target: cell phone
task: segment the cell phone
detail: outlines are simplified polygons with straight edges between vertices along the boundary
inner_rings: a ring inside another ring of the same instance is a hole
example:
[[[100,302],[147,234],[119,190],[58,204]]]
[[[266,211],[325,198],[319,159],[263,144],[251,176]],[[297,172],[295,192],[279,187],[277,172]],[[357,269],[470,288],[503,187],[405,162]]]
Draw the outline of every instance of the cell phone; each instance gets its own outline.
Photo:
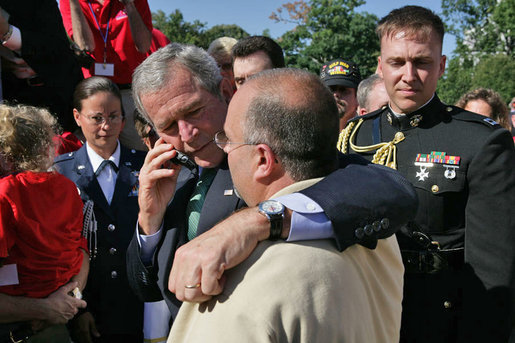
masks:
[[[185,154],[177,150],[176,151],[177,153],[175,157],[173,157],[170,161],[175,164],[184,166],[189,169],[193,171],[197,170],[197,165]]]

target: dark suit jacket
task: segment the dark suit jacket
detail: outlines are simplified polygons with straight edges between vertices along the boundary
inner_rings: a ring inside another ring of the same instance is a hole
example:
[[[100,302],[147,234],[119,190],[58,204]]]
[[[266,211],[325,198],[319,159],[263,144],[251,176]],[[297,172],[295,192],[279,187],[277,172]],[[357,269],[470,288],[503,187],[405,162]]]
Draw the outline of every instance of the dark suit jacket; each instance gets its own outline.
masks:
[[[331,220],[335,229],[339,249],[343,250],[357,242],[374,249],[378,238],[391,236],[401,226],[414,216],[417,205],[416,195],[410,184],[396,172],[387,168],[370,164],[358,156],[341,156],[341,168],[320,182],[302,192],[321,205]],[[187,203],[195,185],[195,181],[190,172],[183,169],[179,178],[177,191],[172,202],[168,207],[164,221],[163,236],[155,254],[153,265],[145,267],[140,258],[140,251],[137,238],[133,238],[127,253],[127,261],[129,280],[135,292],[146,301],[156,301],[165,298],[174,318],[181,304],[168,289],[168,278],[173,262],[173,258],[177,247],[186,242],[187,225],[185,216]],[[217,174],[208,192],[202,209],[199,227],[199,234],[211,228],[218,222],[227,217],[236,209],[244,206],[243,201],[237,198],[234,192],[230,195],[224,195],[225,190],[234,190],[227,165],[223,164],[218,170]],[[355,233],[364,227],[382,221],[383,224],[363,236]]]
[[[87,286],[84,292],[85,299],[88,304],[88,310],[92,312],[101,333],[108,334],[141,334],[143,321],[143,305],[129,287],[126,270],[126,249],[134,233],[139,209],[137,200],[138,180],[139,170],[144,161],[145,153],[121,147],[120,164],[111,205],[108,204],[97,180],[87,155],[86,145],[77,151],[57,157],[55,161],[55,168],[74,182],[79,190],[83,201],[94,200],[94,211],[98,225],[97,239],[98,251],[97,256],[91,262]]]
[[[22,103],[49,108],[59,118],[59,122],[64,129],[71,131],[75,126],[71,112],[72,95],[76,85],[83,78],[81,70],[73,53],[70,48],[70,44],[63,26],[62,19],[55,0],[0,0],[0,6],[10,15],[9,23],[20,29],[22,40],[21,56],[27,63],[42,79],[44,86],[40,87],[29,87],[25,81],[20,82],[15,76],[7,72],[2,72],[2,78],[4,98],[11,101],[17,100]]]

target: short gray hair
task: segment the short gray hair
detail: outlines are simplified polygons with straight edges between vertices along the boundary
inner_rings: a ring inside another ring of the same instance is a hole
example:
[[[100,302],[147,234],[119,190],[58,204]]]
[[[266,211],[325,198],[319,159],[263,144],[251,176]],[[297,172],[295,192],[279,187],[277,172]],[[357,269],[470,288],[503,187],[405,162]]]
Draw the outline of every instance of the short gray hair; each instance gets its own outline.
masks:
[[[369,95],[377,84],[383,81],[381,77],[377,74],[374,74],[369,77],[361,81],[357,89],[357,98],[358,104],[360,108],[365,108],[368,112],[369,100]]]
[[[198,85],[219,98],[223,98],[219,87],[222,79],[219,68],[215,60],[204,50],[196,46],[176,43],[171,43],[166,46],[161,48],[152,54],[136,68],[133,74],[132,87],[132,92],[136,107],[145,118],[151,123],[152,122],[144,108],[141,101],[141,96],[151,92],[156,92],[162,89],[173,77],[177,68],[184,68],[188,70],[196,81]]]
[[[333,96],[316,75],[303,70],[283,68],[264,71],[253,76],[249,81],[258,91],[258,95],[251,100],[248,110],[245,116],[244,133],[245,142],[252,144],[266,144],[271,148],[281,161],[286,172],[296,181],[325,176],[335,169],[337,164],[337,153],[336,146],[338,135],[338,112]],[[291,91],[298,95],[291,98]]]

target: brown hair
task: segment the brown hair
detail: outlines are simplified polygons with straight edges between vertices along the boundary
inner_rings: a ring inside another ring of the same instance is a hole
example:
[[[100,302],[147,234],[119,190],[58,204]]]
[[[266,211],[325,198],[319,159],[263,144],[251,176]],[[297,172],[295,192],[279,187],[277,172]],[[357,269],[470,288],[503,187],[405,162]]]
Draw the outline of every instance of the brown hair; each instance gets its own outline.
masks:
[[[56,119],[52,116],[48,110],[31,106],[21,105],[12,106],[8,105],[0,105],[0,153],[5,160],[11,165],[11,170],[0,171],[0,173],[9,172],[16,172],[28,170],[36,172],[40,172],[47,171],[52,165],[54,154],[54,147],[53,138],[59,129]]]
[[[501,97],[498,93],[491,89],[481,88],[476,89],[468,92],[461,97],[455,105],[461,108],[465,108],[468,102],[476,100],[482,100],[488,104],[491,107],[492,119],[499,123],[503,127],[511,131],[511,125],[509,117],[509,109],[503,101]]]
[[[120,104],[122,108],[122,116],[125,117],[122,99],[120,91],[117,85],[112,81],[104,77],[96,76],[92,76],[94,77],[87,78],[81,81],[76,87],[73,96],[73,104],[74,108],[80,112],[82,109],[82,101],[100,92],[107,92],[112,94],[120,100]]]
[[[443,23],[440,17],[430,10],[426,8],[418,6],[405,6],[394,10],[393,10],[379,21],[376,30],[376,32],[380,40],[384,37],[390,37],[403,31],[407,37],[419,37],[425,40],[429,38],[431,32],[435,32],[440,39],[442,45],[445,31]]]

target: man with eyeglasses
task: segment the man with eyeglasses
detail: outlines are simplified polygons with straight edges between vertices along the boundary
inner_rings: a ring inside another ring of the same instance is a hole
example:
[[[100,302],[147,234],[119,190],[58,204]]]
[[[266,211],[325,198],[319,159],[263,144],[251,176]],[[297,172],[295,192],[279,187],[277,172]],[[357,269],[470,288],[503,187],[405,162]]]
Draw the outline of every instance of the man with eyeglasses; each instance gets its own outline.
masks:
[[[385,342],[396,342],[399,338],[401,311],[403,267],[399,249],[395,236],[379,241],[374,251],[358,245],[339,253],[331,240],[312,240],[296,243],[261,241],[248,259],[227,272],[224,292],[203,304],[183,303],[167,342],[204,342],[207,336],[210,342]],[[236,93],[229,106],[224,128],[215,135],[215,142],[227,155],[228,165],[236,188],[244,201],[250,206],[259,206],[261,211],[280,211],[283,205],[275,199],[315,184],[338,167],[336,148],[338,133],[338,113],[332,95],[315,74],[296,69],[276,69],[263,72],[248,80]],[[355,180],[341,180],[348,183]]]
[[[133,77],[133,90],[138,109],[152,124],[161,137],[149,153],[140,172],[139,214],[137,232],[128,251],[128,271],[132,286],[147,302],[165,297],[174,318],[181,301],[205,301],[222,291],[225,278],[224,272],[246,259],[260,240],[275,239],[302,240],[335,237],[338,249],[343,250],[356,243],[372,248],[376,247],[378,239],[389,237],[401,225],[411,218],[417,203],[412,188],[406,188],[402,178],[385,168],[369,165],[359,168],[343,167],[361,164],[350,157],[342,157],[340,169],[312,187],[280,199],[285,206],[284,212],[273,218],[254,207],[234,212],[245,205],[236,194],[227,165],[226,155],[214,142],[215,134],[223,128],[229,100],[232,96],[230,84],[224,81],[214,60],[197,47],[173,43],[157,51],[137,68]],[[200,178],[185,168],[180,169],[168,161],[177,154],[174,148],[186,154],[201,168]],[[223,137],[220,132],[216,137],[218,144],[222,144]],[[342,184],[348,178],[355,182]],[[368,187],[375,192],[364,191]],[[196,206],[205,199],[202,206]],[[324,209],[331,220],[324,215]],[[312,153],[317,156],[315,148]]]

